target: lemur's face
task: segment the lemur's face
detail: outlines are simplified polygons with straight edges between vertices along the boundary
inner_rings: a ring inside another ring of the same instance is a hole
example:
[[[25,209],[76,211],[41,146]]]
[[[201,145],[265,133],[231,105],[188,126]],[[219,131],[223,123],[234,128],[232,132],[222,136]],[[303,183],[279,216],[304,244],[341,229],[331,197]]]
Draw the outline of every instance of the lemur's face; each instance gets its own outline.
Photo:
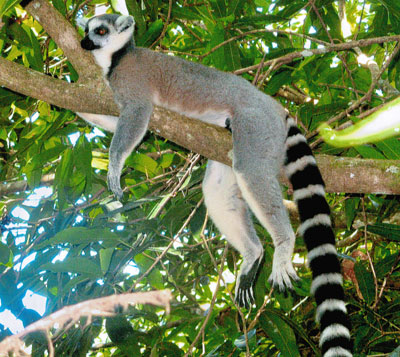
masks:
[[[81,42],[82,48],[89,51],[104,50],[107,52],[113,53],[121,48],[132,38],[134,27],[134,22],[133,17],[128,16],[111,15],[107,14],[88,19],[79,19],[78,24],[85,29],[85,36]]]

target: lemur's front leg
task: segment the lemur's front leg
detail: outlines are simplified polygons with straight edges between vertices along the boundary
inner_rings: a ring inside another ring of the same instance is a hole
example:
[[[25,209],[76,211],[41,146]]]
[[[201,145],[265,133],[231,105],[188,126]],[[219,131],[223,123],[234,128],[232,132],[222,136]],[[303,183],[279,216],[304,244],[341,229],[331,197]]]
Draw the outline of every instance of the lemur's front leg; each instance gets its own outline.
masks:
[[[132,151],[141,141],[147,130],[149,121],[152,111],[152,103],[144,101],[129,104],[122,108],[118,121],[115,133],[112,140],[109,152],[108,183],[108,187],[118,199],[122,199],[123,193],[120,183],[120,178],[123,166],[126,159]]]

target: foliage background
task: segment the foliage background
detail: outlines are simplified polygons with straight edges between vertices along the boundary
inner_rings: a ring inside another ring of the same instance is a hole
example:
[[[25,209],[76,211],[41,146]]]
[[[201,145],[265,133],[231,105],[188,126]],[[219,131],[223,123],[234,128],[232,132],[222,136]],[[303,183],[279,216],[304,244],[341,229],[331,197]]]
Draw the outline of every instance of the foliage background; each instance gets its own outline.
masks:
[[[56,355],[177,356],[188,354],[214,356],[264,355],[303,356],[317,354],[318,329],[314,322],[315,306],[309,295],[311,276],[304,262],[305,249],[301,238],[297,239],[295,264],[301,280],[288,296],[274,292],[266,298],[270,289],[267,279],[271,270],[272,242],[266,231],[256,222],[256,230],[265,243],[266,259],[256,287],[257,306],[250,311],[239,311],[232,301],[233,275],[237,273],[240,257],[232,248],[228,249],[210,220],[202,202],[201,183],[206,163],[205,159],[151,133],[126,163],[122,181],[126,188],[124,205],[120,207],[107,190],[105,179],[111,135],[89,127],[72,112],[0,87],[0,207],[2,211],[2,240],[0,244],[0,310],[8,309],[26,325],[41,318],[36,311],[25,307],[22,300],[28,290],[47,297],[45,315],[71,304],[97,297],[134,290],[171,289],[175,297],[170,315],[155,306],[139,306],[113,318],[96,318],[86,327],[84,322],[66,331],[53,331],[51,336]],[[331,148],[314,136],[319,123],[328,121],[339,126],[357,121],[398,94],[400,87],[400,65],[397,42],[391,41],[372,42],[366,47],[355,45],[342,52],[335,51],[287,60],[292,53],[350,41],[366,40],[400,33],[400,6],[397,0],[345,1],[315,0],[218,0],[144,1],[129,0],[125,5],[136,21],[136,44],[183,57],[241,75],[281,102],[296,117],[318,153],[343,157],[373,159],[372,166],[385,159],[399,160],[400,144],[396,137],[376,144],[344,149]],[[358,355],[397,355],[400,343],[399,249],[400,229],[398,222],[399,199],[396,195],[346,192],[344,177],[343,192],[328,196],[333,211],[346,280],[345,285],[353,328],[355,351]],[[37,22],[14,0],[1,0],[0,5],[1,22],[0,37],[1,57],[65,82],[77,82],[78,74],[61,50]],[[98,0],[53,0],[52,5],[73,24],[77,15],[92,15],[96,6],[107,5],[115,12],[120,4]],[[43,355],[49,347],[45,335],[38,332],[25,340],[35,356]],[[52,193],[33,204],[28,199],[37,187],[50,186]],[[0,339],[12,333],[4,326],[0,325]],[[24,220],[15,213],[18,207],[29,213]],[[362,63],[361,52],[375,62]]]

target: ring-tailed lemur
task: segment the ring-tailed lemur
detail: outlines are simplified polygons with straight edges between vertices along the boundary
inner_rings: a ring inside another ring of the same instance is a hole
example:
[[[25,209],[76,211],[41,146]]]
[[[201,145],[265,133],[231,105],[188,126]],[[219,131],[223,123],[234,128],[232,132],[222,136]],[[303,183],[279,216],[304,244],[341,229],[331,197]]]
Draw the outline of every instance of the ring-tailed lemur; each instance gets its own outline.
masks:
[[[84,119],[114,133],[110,148],[108,180],[109,188],[117,197],[121,197],[120,176],[125,159],[141,141],[147,129],[153,105],[158,105],[185,115],[222,126],[229,125],[233,138],[233,168],[215,161],[209,161],[203,185],[206,206],[212,219],[222,234],[244,256],[236,287],[236,300],[242,307],[254,303],[253,288],[257,272],[264,255],[262,246],[253,227],[249,208],[271,235],[275,247],[270,282],[280,288],[291,287],[291,279],[298,279],[291,262],[295,237],[282,201],[282,195],[278,179],[280,168],[285,165],[287,175],[292,183],[302,222],[300,230],[303,235],[309,252],[308,257],[313,274],[312,290],[317,302],[317,318],[321,327],[320,343],[324,356],[351,356],[350,334],[339,263],[335,247],[335,238],[331,227],[329,207],[325,199],[324,185],[312,153],[303,136],[280,104],[254,87],[242,78],[175,57],[136,47],[133,40],[134,21],[131,16],[103,15],[80,22],[86,34],[81,43],[83,48],[92,52],[96,61],[100,65],[120,107],[120,118],[103,115],[77,113]]]

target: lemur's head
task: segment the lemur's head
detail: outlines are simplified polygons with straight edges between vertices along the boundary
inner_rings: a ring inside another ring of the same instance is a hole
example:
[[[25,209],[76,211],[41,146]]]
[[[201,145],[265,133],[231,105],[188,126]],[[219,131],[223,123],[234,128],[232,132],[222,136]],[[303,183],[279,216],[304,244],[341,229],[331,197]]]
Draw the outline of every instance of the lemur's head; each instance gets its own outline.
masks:
[[[124,16],[113,14],[105,14],[88,19],[84,18],[79,18],[76,23],[85,30],[85,36],[81,42],[82,49],[98,52],[95,50],[104,51],[110,53],[116,52],[127,44],[127,42],[131,41],[134,29],[134,20],[132,16]]]

